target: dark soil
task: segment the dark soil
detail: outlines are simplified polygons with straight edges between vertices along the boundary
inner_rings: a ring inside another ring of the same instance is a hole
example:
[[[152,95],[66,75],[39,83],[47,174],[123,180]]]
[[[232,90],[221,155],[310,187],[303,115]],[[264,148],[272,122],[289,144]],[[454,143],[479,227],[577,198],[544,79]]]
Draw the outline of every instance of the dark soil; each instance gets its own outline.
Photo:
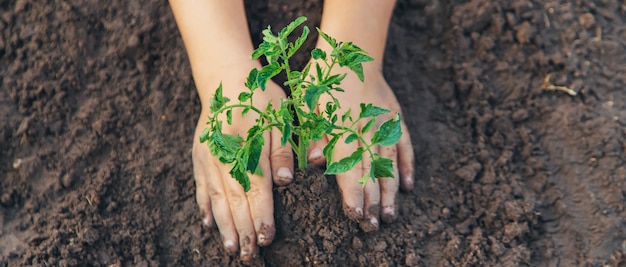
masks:
[[[258,265],[279,266],[324,265],[341,266],[579,266],[624,265],[626,261],[626,153],[626,5],[623,1],[447,0],[400,0],[395,10],[388,38],[384,72],[402,104],[415,146],[417,177],[415,190],[399,195],[400,213],[396,223],[384,225],[377,232],[366,234],[342,214],[340,195],[333,177],[324,178],[317,169],[306,169],[291,186],[275,189],[277,238],[271,246],[263,249]],[[223,266],[240,264],[238,257],[226,255],[216,230],[203,229],[195,202],[190,148],[200,106],[183,46],[167,1],[70,1],[2,0],[0,4],[0,259],[0,266]],[[286,5],[287,1],[247,1],[249,23],[254,39],[258,44],[261,29],[269,24],[278,29],[301,14],[309,17],[309,26],[318,25],[322,6],[321,0]],[[577,94],[541,89],[548,74],[550,84],[572,88]],[[298,59],[299,64],[306,63],[307,50]]]

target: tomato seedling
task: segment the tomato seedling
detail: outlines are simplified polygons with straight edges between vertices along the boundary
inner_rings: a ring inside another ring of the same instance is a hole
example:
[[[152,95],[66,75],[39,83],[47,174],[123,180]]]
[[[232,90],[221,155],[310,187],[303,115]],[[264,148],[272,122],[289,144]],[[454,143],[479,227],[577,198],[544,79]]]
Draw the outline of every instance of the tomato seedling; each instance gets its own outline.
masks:
[[[391,111],[371,104],[361,103],[358,117],[354,118],[350,109],[338,115],[341,104],[334,95],[345,92],[343,88],[339,87],[346,74],[332,74],[331,70],[337,66],[346,67],[355,73],[360,80],[364,81],[362,63],[374,60],[366,52],[351,42],[339,42],[317,28],[320,35],[333,49],[329,56],[321,49],[312,50],[311,55],[314,62],[308,63],[302,71],[292,70],[289,60],[303,44],[310,32],[308,27],[304,26],[301,35],[293,42],[288,42],[288,36],[305,21],[306,17],[300,17],[288,25],[275,36],[270,27],[262,31],[263,41],[251,56],[255,60],[264,55],[268,62],[260,70],[255,68],[251,70],[244,85],[248,90],[239,94],[237,100],[233,101],[223,96],[221,83],[210,101],[210,114],[206,128],[200,136],[200,142],[207,142],[210,150],[222,163],[231,165],[230,173],[243,187],[246,192],[250,189],[250,180],[248,173],[262,174],[259,167],[259,161],[264,143],[263,133],[276,127],[282,134],[281,145],[290,144],[297,156],[298,168],[302,169],[307,166],[306,152],[311,141],[320,140],[327,134],[329,141],[322,151],[327,160],[326,174],[336,174],[345,172],[353,168],[362,160],[365,153],[371,158],[370,172],[366,173],[359,181],[363,186],[369,179],[393,177],[392,159],[382,157],[371,149],[376,145],[388,146],[397,144],[402,134],[399,113],[394,118],[384,122],[376,130],[371,140],[365,140],[363,134],[370,131],[376,123],[376,117]],[[252,96],[258,89],[265,90],[268,81],[284,70],[288,80],[283,84],[288,87],[291,93],[289,97],[281,100],[278,107],[273,107],[270,101],[264,110],[253,106]],[[223,120],[218,119],[218,115],[225,113],[226,123],[231,124],[234,110],[241,110],[242,117],[249,112],[254,112],[259,115],[254,126],[249,129],[246,137],[222,133]],[[338,141],[344,137],[343,142],[347,143],[358,141],[362,144],[350,156],[337,160],[333,159],[333,152]],[[329,95],[333,102],[317,103],[323,94]],[[367,120],[363,127],[358,127],[360,120]],[[319,104],[319,114],[315,112]]]

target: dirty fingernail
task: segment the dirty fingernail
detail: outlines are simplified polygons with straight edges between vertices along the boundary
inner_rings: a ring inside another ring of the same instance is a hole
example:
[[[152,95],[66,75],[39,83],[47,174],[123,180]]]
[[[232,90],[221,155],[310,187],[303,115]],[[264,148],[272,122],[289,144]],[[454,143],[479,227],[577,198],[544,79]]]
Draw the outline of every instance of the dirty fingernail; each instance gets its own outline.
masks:
[[[393,207],[391,206],[387,206],[383,208],[383,212],[384,214],[393,216],[395,212]]]
[[[263,234],[259,234],[258,237],[258,241],[256,242],[260,245],[265,244],[266,238],[267,237]]]
[[[224,243],[224,245],[226,249],[226,250],[231,252],[234,251],[234,241],[230,240],[226,240]]]
[[[362,209],[357,207],[356,209],[355,207],[355,211],[358,216],[362,216],[363,215],[363,211]]]
[[[281,181],[282,180],[284,182],[288,182],[292,180],[293,178],[293,173],[286,167],[282,167],[278,169],[277,174]]]
[[[371,217],[370,220],[370,222],[373,226],[378,227],[378,221],[375,217]]]
[[[404,178],[405,182],[407,186],[412,187],[413,185],[413,180],[411,176],[408,176]]]
[[[308,159],[309,161],[313,161],[318,159],[322,157],[323,155],[322,150],[318,148],[315,149],[310,152]]]

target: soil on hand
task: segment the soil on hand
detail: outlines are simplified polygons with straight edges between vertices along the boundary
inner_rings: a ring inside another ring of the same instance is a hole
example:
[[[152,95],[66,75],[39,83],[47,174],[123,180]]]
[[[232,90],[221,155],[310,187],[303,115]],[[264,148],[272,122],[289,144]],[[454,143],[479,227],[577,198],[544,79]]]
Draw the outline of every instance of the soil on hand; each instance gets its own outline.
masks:
[[[626,157],[626,6],[623,1],[451,0],[399,0],[390,26],[383,71],[401,104],[411,133],[416,159],[416,185],[413,191],[400,194],[398,220],[372,233],[365,233],[343,215],[336,181],[313,168],[302,171],[292,185],[275,189],[277,236],[272,245],[261,250],[260,266],[540,266],[623,265],[626,246]],[[0,9],[0,266],[217,266],[240,265],[238,258],[224,252],[217,230],[202,228],[195,200],[191,158],[193,132],[200,108],[183,45],[166,1],[67,1],[3,0]],[[300,15],[309,16],[308,27],[319,25],[322,1],[246,1],[250,31],[258,45],[261,30],[270,24],[277,30]],[[303,66],[315,42],[308,41],[296,62]]]

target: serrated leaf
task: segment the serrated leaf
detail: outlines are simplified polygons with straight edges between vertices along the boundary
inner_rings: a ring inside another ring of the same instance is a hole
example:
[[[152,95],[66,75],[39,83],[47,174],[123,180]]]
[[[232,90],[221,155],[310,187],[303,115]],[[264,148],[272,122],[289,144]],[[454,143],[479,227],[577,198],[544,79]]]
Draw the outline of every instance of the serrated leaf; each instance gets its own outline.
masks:
[[[216,156],[224,163],[232,163],[234,160],[238,151],[241,147],[240,143],[244,140],[239,136],[224,134],[219,131],[214,131],[209,140],[210,141],[209,148],[211,149],[211,153]]]
[[[324,85],[339,85],[341,82],[346,76],[345,72],[344,74],[338,74],[330,76],[330,77],[323,82]]]
[[[342,120],[342,122],[344,122],[348,119],[350,119],[350,121],[352,121],[351,114],[351,108],[349,109],[343,114],[341,118]]]
[[[359,118],[373,117],[390,112],[389,110],[379,107],[372,105],[374,104],[369,103],[367,104],[361,103],[360,106],[360,113]]]
[[[308,27],[304,25],[303,30],[303,31],[300,37],[297,39],[296,40],[290,48],[287,54],[288,59],[289,58],[293,56],[296,52],[297,50],[301,48],[302,45],[305,41],[310,31]]]
[[[247,92],[241,92],[238,97],[238,99],[240,102],[244,102],[248,100],[251,96],[251,94]]]
[[[217,89],[216,92],[210,100],[210,108],[211,112],[215,112],[217,111],[225,105],[229,100],[229,98],[223,97],[222,92],[222,84],[220,81],[220,84]]]
[[[345,143],[348,144],[356,140],[358,140],[358,135],[354,133],[350,134],[345,140]]]
[[[369,120],[361,130],[362,135],[363,134],[369,132],[372,127],[374,124],[376,120],[377,119],[373,118]]]
[[[291,125],[289,124],[284,124],[282,129],[281,132],[282,135],[281,140],[281,146],[285,146],[291,137]]]
[[[268,26],[266,29],[262,30],[263,38],[264,42],[271,44],[277,43],[280,39],[279,37],[274,35],[271,30],[271,26]]]
[[[242,117],[246,115],[251,109],[251,107],[244,107],[241,114]]]
[[[281,68],[278,63],[274,63],[262,67],[257,76],[257,83],[260,88],[264,91],[266,89],[266,85],[269,80],[281,72]]]
[[[362,160],[362,155],[364,151],[362,147],[358,147],[351,155],[329,165],[325,173],[326,174],[337,174],[346,172],[350,170],[356,166],[356,164]]]
[[[372,140],[372,144],[379,144],[384,146],[388,146],[396,144],[399,140],[402,134],[401,129],[400,119],[401,119],[398,113],[395,119],[391,119],[383,123],[380,127],[374,134]]]
[[[393,161],[391,160],[392,159],[379,157],[374,160],[373,160],[371,164],[370,175],[372,179],[377,178],[394,178]]]
[[[322,38],[334,49],[337,47],[337,41],[333,38],[329,36],[318,28],[316,28]]]
[[[332,129],[332,127],[331,123],[322,117],[316,117],[310,128],[310,131],[311,139],[316,141],[321,140],[326,133],[328,129]]]
[[[323,72],[320,65],[317,63],[315,63],[316,67],[316,73],[318,82],[321,82],[323,79]]]
[[[357,75],[357,76],[361,82],[364,82],[364,76],[363,71],[362,64],[358,63],[360,64],[355,64],[347,66]]]
[[[308,63],[305,68],[302,72],[301,75],[301,79],[306,79],[309,73],[311,65],[312,64]]]
[[[331,115],[336,111],[336,106],[332,103],[334,102],[327,102],[326,104],[326,108],[325,110],[326,114],[330,116]]]
[[[324,86],[310,86],[305,92],[303,99],[305,102],[310,111],[313,111],[314,109],[317,105],[319,98],[324,92],[328,91],[328,87]]]
[[[316,48],[312,50],[311,53],[312,58],[315,60],[319,59],[326,60],[326,52],[318,48]]]
[[[257,80],[258,73],[258,69],[254,68],[250,71],[250,72],[246,80],[245,85],[246,87],[252,91],[258,87]]]
[[[258,48],[253,51],[252,56],[251,56],[253,60],[256,60],[266,53],[271,50],[273,46],[272,44],[267,42],[264,42],[260,44]]]
[[[248,157],[247,160],[247,168],[250,172],[255,173],[257,168],[259,164],[262,148],[264,144],[264,138],[260,135],[257,135],[248,140],[247,140],[246,144],[244,148]]]
[[[244,192],[248,192],[250,189],[250,179],[246,171],[239,166],[238,167],[235,163],[229,172],[233,178],[243,187]]]
[[[306,17],[302,16],[300,17],[299,17],[290,23],[284,28],[279,32],[278,37],[281,39],[286,39],[289,35],[292,32],[300,25],[306,21],[307,19]]]
[[[207,141],[209,137],[210,130],[209,128],[205,128],[199,137],[200,144],[201,143],[203,143]]]
[[[325,146],[323,149],[323,154],[327,160],[327,162],[331,162],[333,161],[332,159],[335,146],[338,141],[340,136],[338,135],[334,135]]]
[[[230,109],[226,111],[227,123],[227,124],[232,125],[232,109]]]

